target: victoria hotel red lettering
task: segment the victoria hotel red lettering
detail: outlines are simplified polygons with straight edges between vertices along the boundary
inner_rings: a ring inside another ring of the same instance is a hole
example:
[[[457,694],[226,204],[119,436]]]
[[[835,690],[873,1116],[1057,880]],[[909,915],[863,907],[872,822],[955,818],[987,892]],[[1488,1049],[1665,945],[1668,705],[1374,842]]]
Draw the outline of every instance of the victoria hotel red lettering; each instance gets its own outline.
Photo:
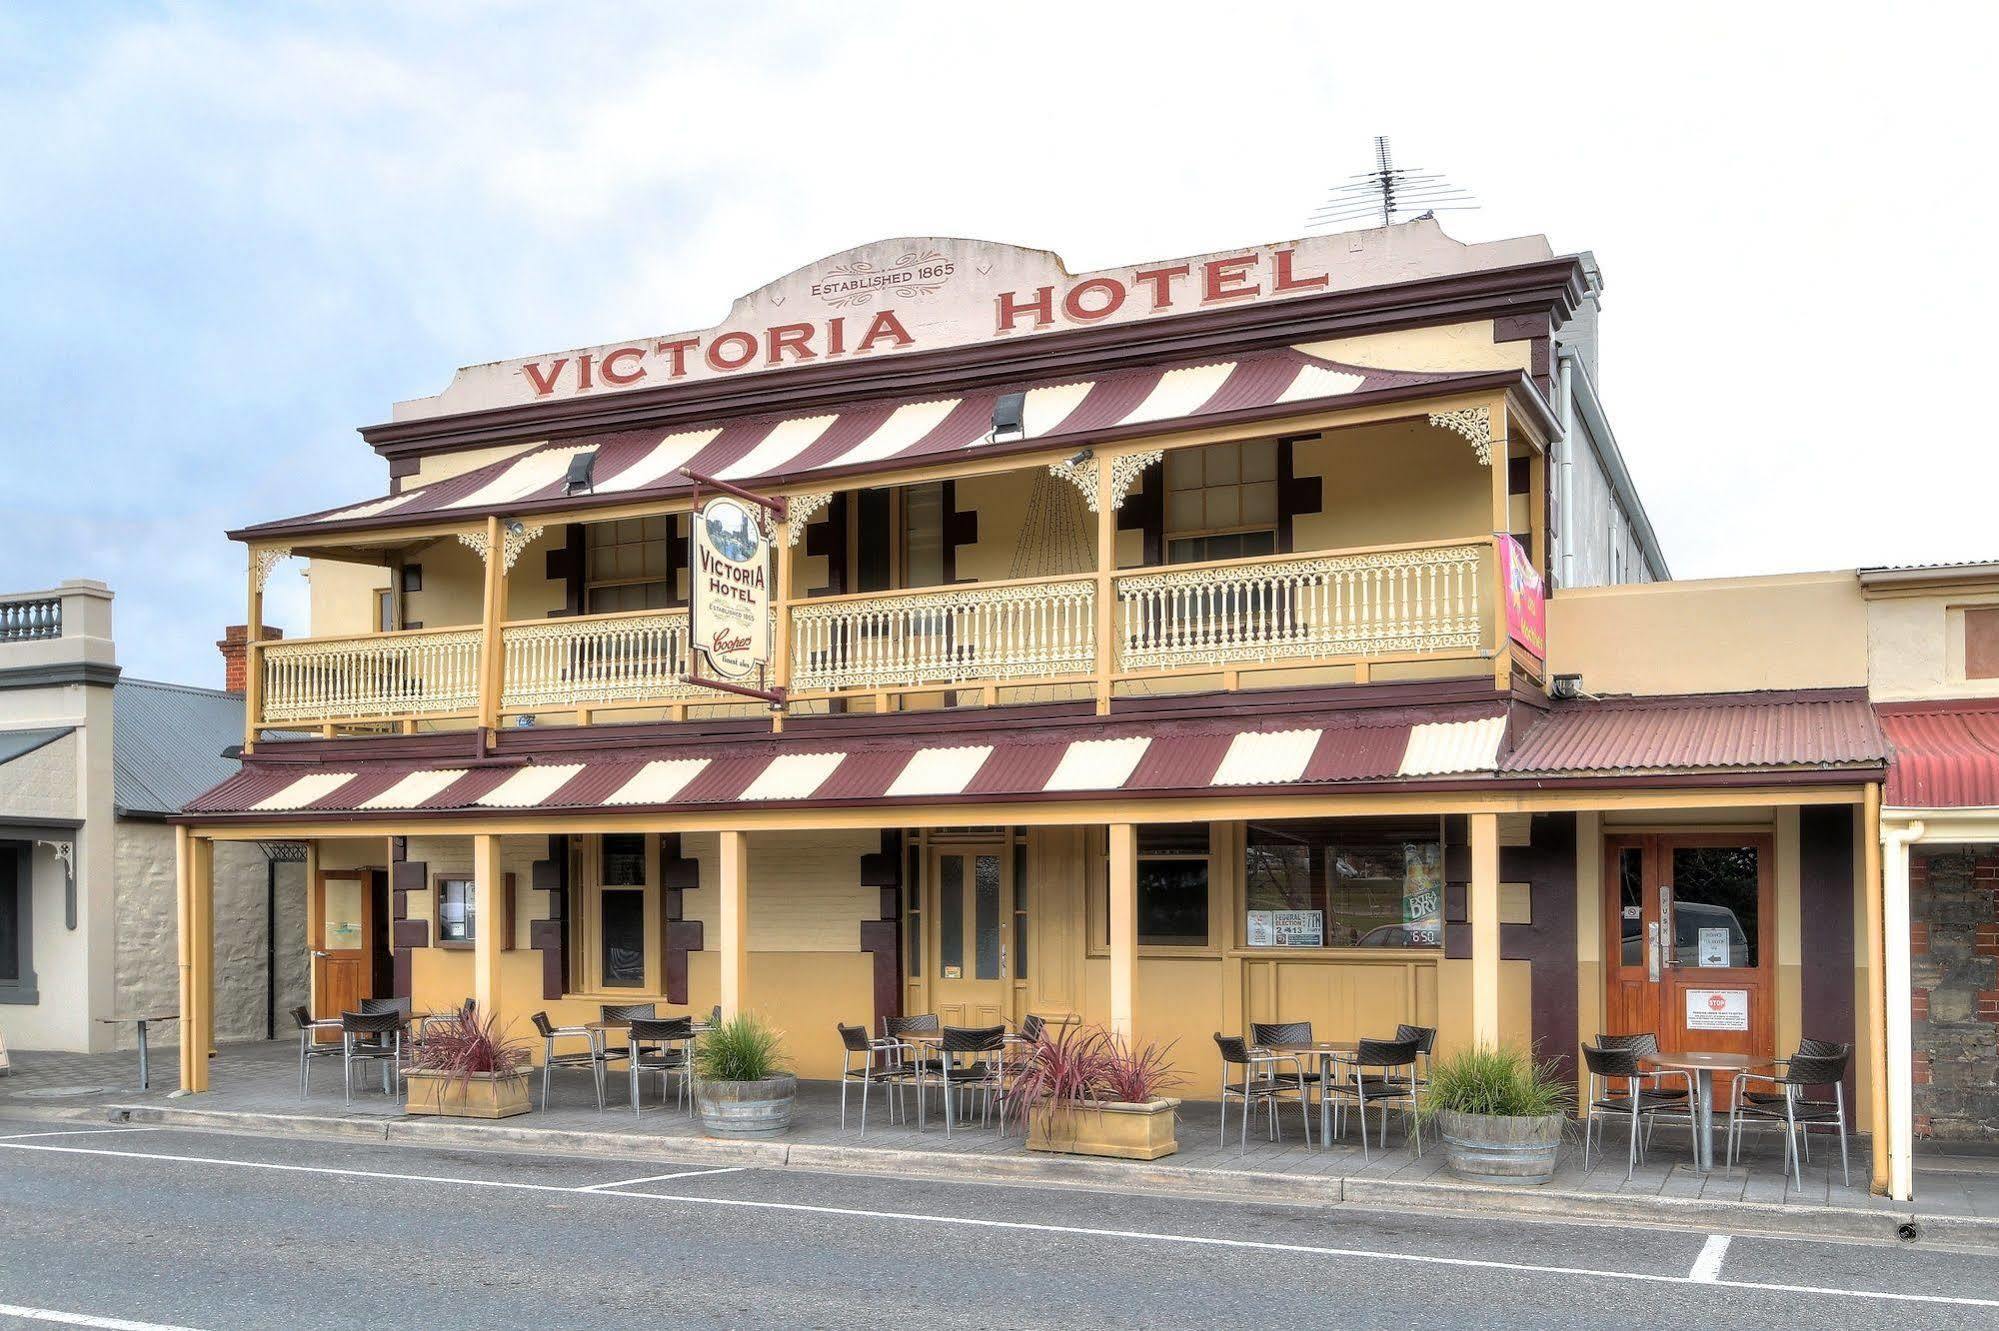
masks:
[[[561,391],[590,392],[601,386],[628,387],[650,379],[677,380],[699,365],[715,375],[907,348],[918,342],[896,310],[888,307],[870,316],[831,316],[823,320],[775,324],[757,332],[731,329],[708,336],[695,335],[525,363],[521,370],[535,396],[546,397]],[[1142,316],[1225,305],[1266,296],[1291,295],[1328,287],[1329,275],[1298,272],[1295,249],[1221,256],[1197,264],[1181,263],[1135,270],[1128,281],[1105,275],[1084,277],[1059,290],[1051,285],[999,292],[994,297],[994,335],[1046,331],[1061,326],[1083,327],[1122,313]]]

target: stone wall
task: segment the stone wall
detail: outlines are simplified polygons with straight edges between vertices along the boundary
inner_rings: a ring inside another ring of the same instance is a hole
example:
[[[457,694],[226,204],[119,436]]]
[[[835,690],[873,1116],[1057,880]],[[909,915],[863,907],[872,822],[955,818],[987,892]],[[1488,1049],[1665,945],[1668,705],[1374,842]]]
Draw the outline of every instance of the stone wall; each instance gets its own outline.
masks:
[[[115,885],[115,980],[119,1014],[179,1011],[176,869],[173,827],[163,823],[124,819],[117,823]],[[214,861],[216,1002],[215,1033],[217,1041],[263,1039],[266,1028],[266,857],[255,843],[217,842]],[[277,1006],[280,1036],[293,1028],[286,1014],[292,1006],[306,1001],[304,864],[295,862],[278,864]],[[120,1047],[134,1047],[137,1035],[130,1027],[119,1027]],[[178,1043],[178,1031],[168,1031],[166,1041]]]
[[[1999,846],[1926,851],[1919,845],[1911,854],[1914,1123],[1916,1135],[1939,1139],[1999,1142]]]

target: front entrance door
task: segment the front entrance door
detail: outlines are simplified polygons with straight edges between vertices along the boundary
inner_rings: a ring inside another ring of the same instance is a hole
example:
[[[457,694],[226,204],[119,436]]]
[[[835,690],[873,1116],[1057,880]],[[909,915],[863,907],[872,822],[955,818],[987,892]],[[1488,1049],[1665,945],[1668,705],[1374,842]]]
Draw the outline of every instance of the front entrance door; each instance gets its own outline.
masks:
[[[322,870],[316,877],[311,895],[312,1013],[315,1018],[337,1018],[344,1012],[358,1010],[360,999],[375,996],[373,963],[376,923],[370,869]]]
[[[925,917],[931,922],[927,964],[931,980],[932,1006],[946,1026],[992,1026],[1011,1021],[1012,889],[1009,858],[1000,844],[936,846],[932,848]]]
[[[1611,1033],[1656,1032],[1663,1051],[1736,1053],[1765,1057],[1774,1054],[1774,945],[1772,840],[1761,834],[1672,834],[1606,837],[1605,881],[1608,956],[1607,1017]],[[1717,1104],[1726,1104],[1726,1079],[1716,1077]]]

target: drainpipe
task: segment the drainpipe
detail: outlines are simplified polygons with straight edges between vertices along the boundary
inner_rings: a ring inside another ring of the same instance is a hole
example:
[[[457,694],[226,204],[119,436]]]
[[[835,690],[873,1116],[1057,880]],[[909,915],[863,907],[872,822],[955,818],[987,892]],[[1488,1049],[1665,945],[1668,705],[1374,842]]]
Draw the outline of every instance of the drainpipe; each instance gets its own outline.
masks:
[[[1885,990],[1888,1116],[1889,1194],[1895,1201],[1913,1200],[1913,1080],[1911,992],[1909,846],[1924,837],[1925,824],[1918,819],[1899,827],[1883,826],[1883,982]]]
[[[1574,586],[1574,565],[1576,546],[1573,531],[1575,520],[1573,479],[1574,425],[1574,405],[1572,381],[1572,367],[1576,354],[1572,347],[1561,346],[1558,356],[1557,376],[1561,437],[1559,443],[1557,480],[1560,526],[1557,533],[1561,543],[1557,574],[1562,589]]]
[[[276,918],[277,868],[279,862],[267,854],[266,929],[266,1040],[276,1039],[276,1003],[275,982],[276,948],[275,932]]]

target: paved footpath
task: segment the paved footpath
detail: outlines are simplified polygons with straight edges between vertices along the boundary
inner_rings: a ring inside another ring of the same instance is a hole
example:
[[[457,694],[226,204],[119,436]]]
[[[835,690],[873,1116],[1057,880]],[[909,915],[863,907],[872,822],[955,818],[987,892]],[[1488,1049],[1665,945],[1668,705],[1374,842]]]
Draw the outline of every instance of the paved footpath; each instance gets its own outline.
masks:
[[[1199,1198],[666,1163],[203,1132],[0,1120],[0,1327],[397,1327],[867,1326],[1156,1327],[1281,1324],[1422,1327],[1586,1327],[1596,1331],[1640,1308],[1647,1324],[1999,1327],[1999,1256],[1929,1245],[1765,1237],[1334,1206],[1264,1205]]]

